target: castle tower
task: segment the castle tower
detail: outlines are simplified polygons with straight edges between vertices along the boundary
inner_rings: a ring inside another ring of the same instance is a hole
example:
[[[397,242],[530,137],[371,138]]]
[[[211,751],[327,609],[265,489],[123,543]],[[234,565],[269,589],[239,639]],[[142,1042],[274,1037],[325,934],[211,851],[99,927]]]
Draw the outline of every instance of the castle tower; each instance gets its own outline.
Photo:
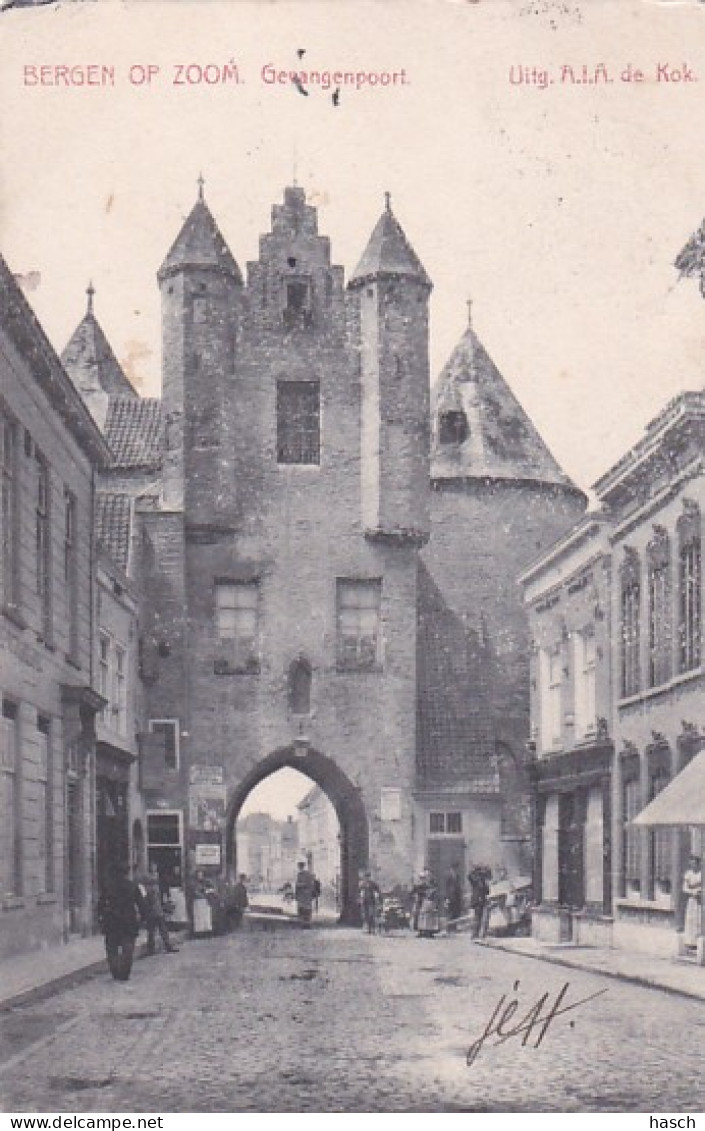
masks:
[[[114,397],[138,397],[137,393],[123,372],[94,313],[95,288],[91,282],[87,289],[87,303],[86,312],[61,355],[62,362],[100,429],[104,429],[110,399]]]
[[[429,535],[429,417],[428,302],[432,284],[392,211],[390,197],[386,193],[386,206],[347,287],[356,300],[355,329],[360,357],[362,397],[362,523],[367,536],[424,543]]]
[[[204,199],[202,178],[198,198],[158,273],[162,299],[163,354],[163,404],[165,439],[163,494],[165,504],[198,513],[199,524],[226,520],[233,492],[225,407],[231,394],[242,291],[242,277],[239,268],[227,246]]]

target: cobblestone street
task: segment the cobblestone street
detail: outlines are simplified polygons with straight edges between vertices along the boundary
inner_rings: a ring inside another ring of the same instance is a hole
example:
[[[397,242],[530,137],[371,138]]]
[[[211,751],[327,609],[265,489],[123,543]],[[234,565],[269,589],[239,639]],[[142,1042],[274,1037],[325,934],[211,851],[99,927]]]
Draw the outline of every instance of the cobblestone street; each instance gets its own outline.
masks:
[[[44,1001],[18,1007],[0,1016],[2,1105],[5,1111],[73,1112],[282,1111],[412,1112],[417,1111],[703,1111],[705,1102],[701,1057],[705,1024],[701,1002],[472,945],[466,936],[421,940],[411,936],[371,938],[351,929],[247,930],[229,937],[185,943],[179,954],[136,962],[130,983],[119,984],[102,974]],[[466,1051],[482,1034],[502,994],[520,999],[514,1025],[545,992],[550,1003],[569,980],[564,1005],[605,990],[599,997],[554,1020],[539,1047],[534,1049],[536,1030],[524,1048],[520,1034],[499,1046],[489,1039],[471,1069],[466,1066]]]

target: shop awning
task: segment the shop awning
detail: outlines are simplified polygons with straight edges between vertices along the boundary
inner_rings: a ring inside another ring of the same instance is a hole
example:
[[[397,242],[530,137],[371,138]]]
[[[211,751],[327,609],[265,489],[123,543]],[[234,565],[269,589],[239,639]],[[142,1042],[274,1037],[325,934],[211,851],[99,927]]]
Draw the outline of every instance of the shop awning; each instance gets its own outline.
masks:
[[[705,751],[701,751],[636,817],[631,823],[638,826],[698,826],[705,827]]]

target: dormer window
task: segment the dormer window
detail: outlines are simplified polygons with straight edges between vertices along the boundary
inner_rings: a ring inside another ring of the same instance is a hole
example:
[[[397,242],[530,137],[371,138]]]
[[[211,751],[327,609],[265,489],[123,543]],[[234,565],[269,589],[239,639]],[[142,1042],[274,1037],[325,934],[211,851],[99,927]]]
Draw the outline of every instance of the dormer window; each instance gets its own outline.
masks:
[[[289,277],[284,280],[284,299],[283,320],[286,330],[310,328],[313,324],[312,293],[312,284],[310,278],[300,276],[296,277]]]
[[[461,410],[451,410],[439,414],[439,443],[443,445],[458,444],[464,442],[469,434],[469,427],[465,412]]]

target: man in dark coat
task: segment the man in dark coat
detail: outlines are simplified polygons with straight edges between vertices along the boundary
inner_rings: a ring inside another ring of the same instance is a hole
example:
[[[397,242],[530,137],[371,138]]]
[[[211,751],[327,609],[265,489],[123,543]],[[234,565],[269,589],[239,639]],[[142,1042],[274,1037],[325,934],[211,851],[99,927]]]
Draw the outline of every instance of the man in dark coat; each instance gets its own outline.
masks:
[[[484,937],[487,929],[487,922],[486,911],[490,887],[491,871],[487,866],[477,865],[471,871],[468,876],[471,890],[470,905],[474,912],[473,939]]]
[[[303,862],[299,862],[295,885],[295,896],[298,917],[303,924],[311,924],[314,891],[314,877]]]
[[[248,895],[246,885],[247,878],[245,874],[241,873],[236,884],[234,885],[232,893],[231,912],[231,918],[233,926],[237,928],[241,926],[244,913],[249,905]]]
[[[155,951],[155,936],[158,931],[165,951],[170,954],[179,950],[171,943],[163,909],[160,888],[160,880],[156,869],[153,865],[152,869],[143,878],[140,885],[145,905],[145,922],[147,929],[147,946],[148,954],[153,955]]]
[[[129,979],[133,961],[135,942],[139,932],[140,922],[146,915],[145,901],[136,883],[130,880],[127,865],[119,864],[107,878],[97,906],[98,920],[105,938],[106,954],[110,971],[114,979],[124,981]]]

